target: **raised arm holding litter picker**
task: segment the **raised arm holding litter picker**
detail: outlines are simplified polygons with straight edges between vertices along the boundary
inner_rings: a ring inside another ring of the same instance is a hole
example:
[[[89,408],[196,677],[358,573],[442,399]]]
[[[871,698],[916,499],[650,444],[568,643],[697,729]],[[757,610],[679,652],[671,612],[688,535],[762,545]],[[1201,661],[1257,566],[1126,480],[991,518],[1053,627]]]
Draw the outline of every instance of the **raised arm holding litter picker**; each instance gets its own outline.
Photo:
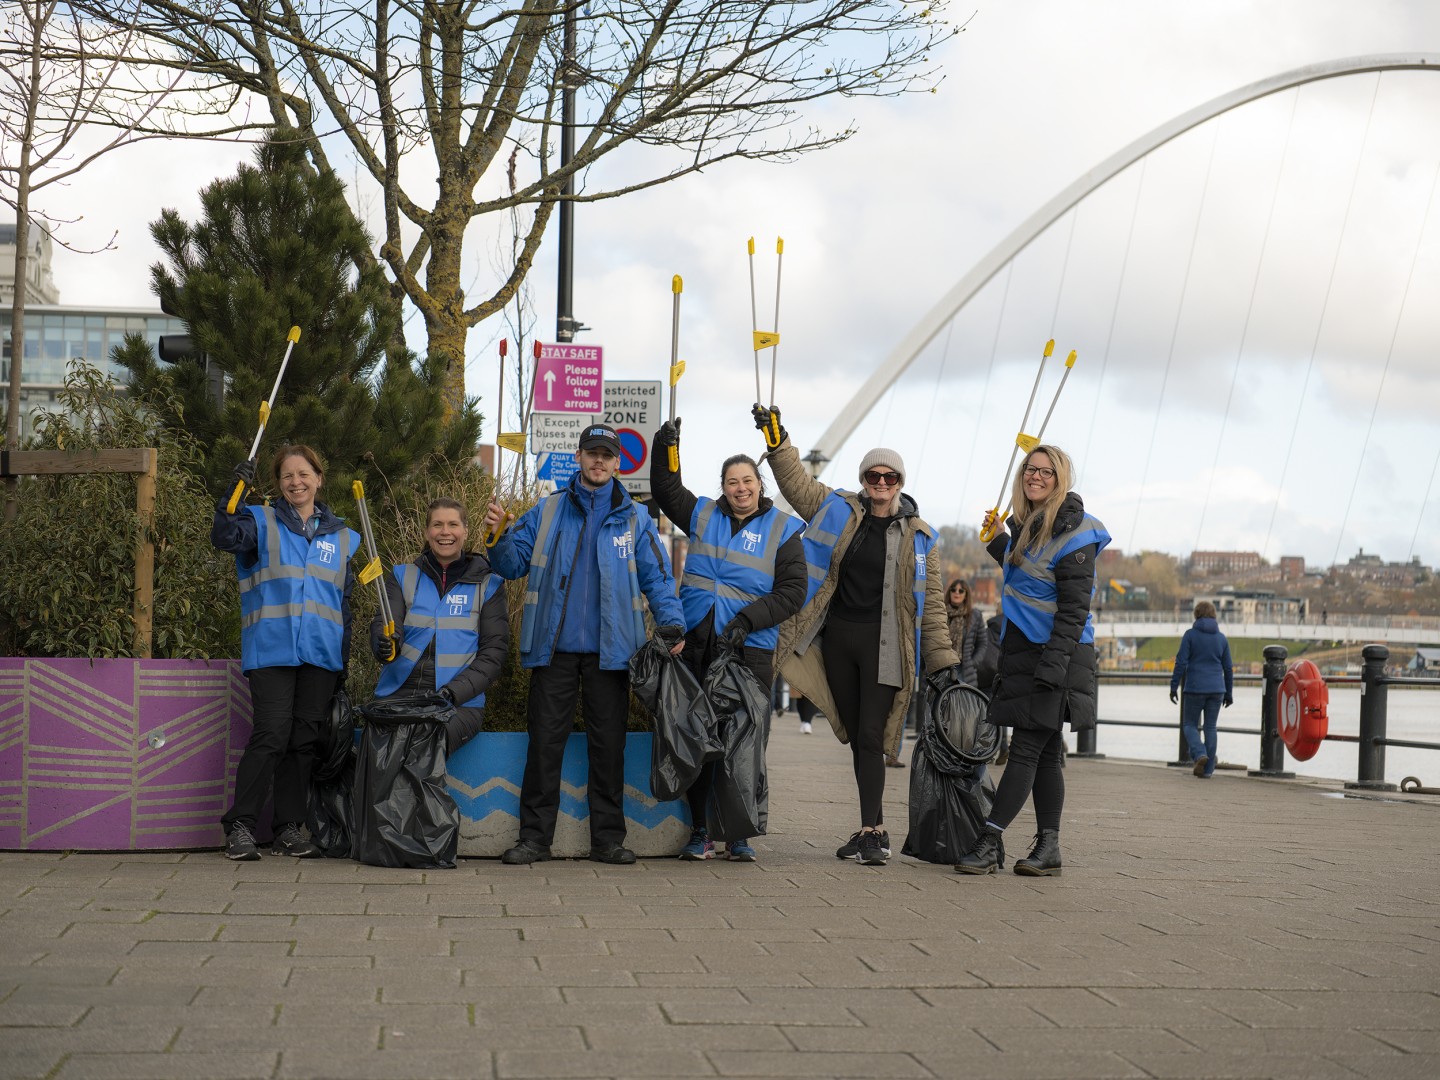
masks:
[[[236,485],[226,505],[227,513],[234,514],[241,502],[246,487],[253,483],[258,450],[283,378],[294,345],[299,339],[301,332],[299,325],[292,326],[287,336],[287,344],[270,398],[259,406],[259,426],[246,460],[235,469]]]

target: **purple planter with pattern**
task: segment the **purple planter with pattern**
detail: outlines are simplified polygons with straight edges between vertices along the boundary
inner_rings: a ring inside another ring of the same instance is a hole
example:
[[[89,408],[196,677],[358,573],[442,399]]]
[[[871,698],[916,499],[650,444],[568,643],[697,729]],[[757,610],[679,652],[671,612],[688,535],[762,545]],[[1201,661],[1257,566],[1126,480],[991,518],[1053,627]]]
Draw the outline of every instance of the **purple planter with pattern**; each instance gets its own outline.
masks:
[[[129,851],[220,846],[224,837],[218,820],[232,799],[234,771],[251,731],[249,691],[237,660],[193,661],[176,660],[0,658],[0,850]]]

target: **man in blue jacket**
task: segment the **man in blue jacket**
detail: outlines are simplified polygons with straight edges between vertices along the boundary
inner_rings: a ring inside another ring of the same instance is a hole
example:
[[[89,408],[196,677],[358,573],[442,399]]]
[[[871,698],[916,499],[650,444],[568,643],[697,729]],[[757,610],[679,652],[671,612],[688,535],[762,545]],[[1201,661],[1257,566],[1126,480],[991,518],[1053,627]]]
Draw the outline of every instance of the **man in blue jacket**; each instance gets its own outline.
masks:
[[[615,477],[621,443],[614,429],[599,423],[584,430],[575,456],[580,468],[567,487],[534,506],[504,535],[489,554],[493,570],[508,580],[528,576],[519,641],[522,666],[531,670],[527,720],[529,742],[521,794],[519,841],[501,857],[506,864],[521,865],[549,859],[558,812],[563,754],[579,696],[585,724],[589,761],[588,794],[592,860],[615,864],[633,864],[636,856],[624,846],[623,769],[629,694],[629,659],[646,641],[644,609],[647,600],[661,638],[676,655],[683,649],[684,617],[666,555],[648,512],[637,506]],[[492,501],[486,515],[487,534],[509,518],[499,504]]]
[[[1184,635],[1174,663],[1170,688],[1170,701],[1176,703],[1178,691],[1183,685],[1182,728],[1194,763],[1193,772],[1197,777],[1208,778],[1212,776],[1217,762],[1217,721],[1221,707],[1229,707],[1233,701],[1233,669],[1227,637],[1219,630],[1216,609],[1210,601],[1199,601],[1194,608],[1195,623]],[[1202,714],[1204,726],[1203,743],[1199,732]]]

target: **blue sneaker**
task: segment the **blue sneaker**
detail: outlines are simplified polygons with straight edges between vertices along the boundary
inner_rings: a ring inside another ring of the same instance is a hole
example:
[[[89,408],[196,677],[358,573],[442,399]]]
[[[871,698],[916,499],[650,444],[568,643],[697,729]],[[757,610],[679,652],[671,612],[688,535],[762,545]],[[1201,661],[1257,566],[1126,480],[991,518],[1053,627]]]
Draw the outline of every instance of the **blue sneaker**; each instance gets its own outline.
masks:
[[[679,855],[680,859],[690,861],[700,861],[713,859],[715,855],[714,843],[710,840],[706,828],[697,828],[692,831],[690,840],[684,847]]]
[[[756,852],[748,841],[732,841],[727,844],[727,858],[732,861],[751,862],[756,861]]]

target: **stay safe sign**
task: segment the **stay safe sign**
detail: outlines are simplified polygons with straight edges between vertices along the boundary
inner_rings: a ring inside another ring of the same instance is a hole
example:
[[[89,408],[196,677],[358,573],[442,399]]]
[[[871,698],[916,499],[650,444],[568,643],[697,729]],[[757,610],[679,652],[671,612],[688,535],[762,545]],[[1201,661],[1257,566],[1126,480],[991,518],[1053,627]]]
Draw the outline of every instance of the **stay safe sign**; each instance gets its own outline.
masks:
[[[593,414],[604,410],[603,350],[602,346],[557,343],[542,344],[535,370],[533,409],[540,412],[577,413]]]

